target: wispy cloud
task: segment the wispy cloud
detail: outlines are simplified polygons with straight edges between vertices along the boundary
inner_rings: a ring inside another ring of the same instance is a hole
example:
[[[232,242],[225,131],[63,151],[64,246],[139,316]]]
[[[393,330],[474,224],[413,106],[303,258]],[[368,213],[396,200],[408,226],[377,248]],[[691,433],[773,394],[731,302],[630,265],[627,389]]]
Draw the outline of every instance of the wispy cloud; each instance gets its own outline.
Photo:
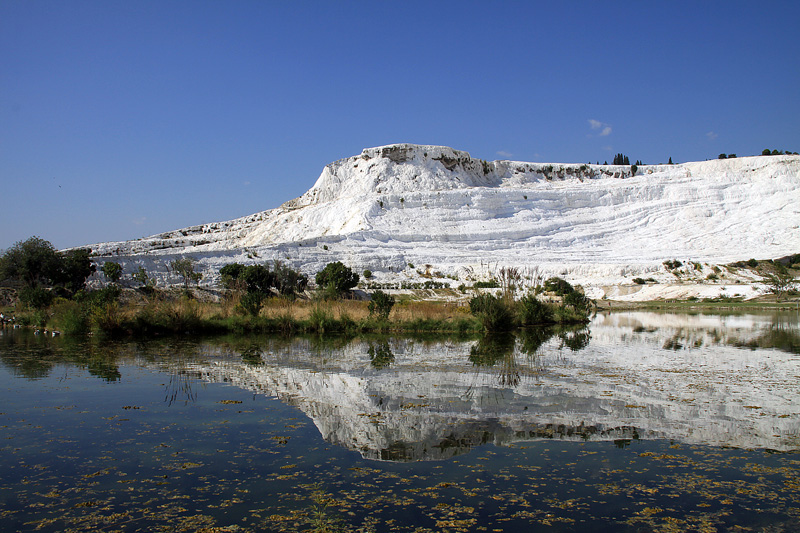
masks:
[[[496,155],[503,157],[512,157],[513,155],[512,153],[505,151],[501,150],[496,152]]]
[[[708,131],[710,132],[706,133],[706,137],[710,140],[713,140],[717,138],[718,136],[718,134],[712,131]]]
[[[249,181],[244,181],[243,184],[244,186],[248,186],[252,183]]]
[[[142,217],[132,220],[132,223],[136,225],[140,225],[144,224],[147,220],[147,217]]]
[[[612,132],[612,127],[608,124],[592,119],[588,120],[590,126],[592,130],[600,130],[598,136],[604,137],[610,135]]]

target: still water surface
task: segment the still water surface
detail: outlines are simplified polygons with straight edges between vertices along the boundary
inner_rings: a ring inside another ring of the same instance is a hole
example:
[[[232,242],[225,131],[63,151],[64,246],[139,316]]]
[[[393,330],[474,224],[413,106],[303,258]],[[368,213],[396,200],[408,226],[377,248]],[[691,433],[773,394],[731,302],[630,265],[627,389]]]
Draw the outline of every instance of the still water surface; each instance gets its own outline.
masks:
[[[567,331],[538,330],[479,339],[225,337],[213,339],[156,339],[138,343],[36,336],[29,330],[0,329],[0,530],[5,531],[438,531],[736,531],[796,531],[800,529],[800,328],[797,315],[699,315],[634,312],[598,316],[587,329]]]

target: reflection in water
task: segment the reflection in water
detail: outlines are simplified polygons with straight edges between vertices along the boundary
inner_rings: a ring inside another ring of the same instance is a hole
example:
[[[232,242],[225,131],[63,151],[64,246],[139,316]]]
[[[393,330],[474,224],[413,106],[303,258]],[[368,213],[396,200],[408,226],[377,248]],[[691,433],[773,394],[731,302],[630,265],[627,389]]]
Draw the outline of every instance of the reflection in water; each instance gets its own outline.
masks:
[[[369,343],[368,354],[370,358],[371,364],[375,369],[381,369],[390,366],[394,359],[394,355],[391,350],[388,342],[384,341],[383,342]]]
[[[572,328],[574,329],[562,331],[559,335],[560,340],[561,338],[561,346],[566,347],[575,352],[579,351],[587,347],[591,338],[590,331],[586,328]]]
[[[117,363],[120,353],[116,348],[106,349],[114,343],[106,343],[99,339],[81,337],[77,338],[61,337],[54,339],[45,336],[32,334],[29,330],[14,331],[12,335],[11,329],[2,329],[0,337],[0,362],[14,375],[30,379],[41,379],[47,377],[56,366],[66,364],[85,369],[92,375],[109,382],[118,381],[121,376]]]
[[[261,348],[258,343],[253,342],[246,348],[242,350],[240,355],[243,362],[251,366],[261,366],[265,363],[261,357]]]
[[[170,377],[165,389],[165,397],[164,401],[170,406],[178,402],[182,401],[184,405],[196,401],[196,394],[192,388],[193,377],[184,369],[177,366],[170,368]]]
[[[605,440],[624,446],[632,440],[662,438],[692,443],[787,450],[800,448],[800,420],[795,405],[800,397],[798,359],[779,351],[751,347],[776,330],[766,317],[727,317],[626,313],[597,317],[589,329],[562,331],[534,329],[471,341],[416,342],[408,339],[356,340],[330,349],[320,358],[317,341],[296,338],[291,343],[266,341],[260,354],[265,366],[246,370],[222,357],[210,359],[196,369],[206,380],[227,382],[279,397],[303,410],[314,422],[326,440],[360,452],[364,457],[376,459],[415,460],[451,457],[487,440],[499,444],[532,439]],[[787,322],[780,335],[797,337],[797,322]]]
[[[35,338],[2,339],[1,361],[14,373],[33,379],[44,376],[55,364],[71,363],[107,380],[118,379],[118,365],[131,359],[171,375],[164,400],[168,403],[195,401],[194,379],[226,383],[278,398],[305,411],[327,441],[359,452],[364,458],[400,461],[431,460],[452,457],[486,441],[498,444],[541,439],[614,442],[622,448],[635,439],[662,439],[719,446],[800,450],[800,360],[797,356],[798,317],[682,315],[636,312],[598,315],[587,330],[532,329],[468,341],[453,339],[435,342],[401,338],[348,339],[339,337],[281,338],[234,337],[201,342],[166,341],[108,345],[85,341],[78,349],[54,338],[44,347]]]

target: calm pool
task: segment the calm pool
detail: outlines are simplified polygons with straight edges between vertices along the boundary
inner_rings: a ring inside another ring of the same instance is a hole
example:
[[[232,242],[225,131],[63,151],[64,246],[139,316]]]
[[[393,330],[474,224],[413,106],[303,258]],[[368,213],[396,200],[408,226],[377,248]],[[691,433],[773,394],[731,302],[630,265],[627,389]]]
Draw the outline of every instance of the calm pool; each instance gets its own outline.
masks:
[[[157,339],[139,342],[35,336],[30,330],[0,329],[0,530],[5,531],[595,531],[795,531],[800,529],[800,329],[797,315],[700,315],[633,312],[597,316],[587,329],[567,331],[542,330],[476,339],[226,337],[211,339]]]

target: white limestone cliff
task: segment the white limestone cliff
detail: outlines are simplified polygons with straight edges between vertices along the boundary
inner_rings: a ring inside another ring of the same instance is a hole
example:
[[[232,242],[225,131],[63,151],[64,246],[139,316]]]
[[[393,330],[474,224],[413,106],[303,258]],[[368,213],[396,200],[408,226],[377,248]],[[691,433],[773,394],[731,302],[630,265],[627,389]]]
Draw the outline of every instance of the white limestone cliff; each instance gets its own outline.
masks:
[[[89,246],[105,260],[114,260],[133,267],[143,266],[164,284],[178,282],[168,275],[166,266],[173,257],[195,256],[208,284],[217,281],[219,267],[234,261],[248,263],[278,259],[312,274],[337,259],[358,270],[369,268],[380,282],[413,279],[417,273],[407,265],[424,266],[456,284],[488,276],[499,266],[539,269],[543,274],[562,275],[592,291],[589,295],[644,299],[669,296],[676,278],[661,263],[672,258],[702,265],[695,278],[703,279],[715,265],[752,258],[776,258],[800,252],[800,156],[763,156],[668,165],[642,165],[634,175],[631,166],[532,163],[473,159],[468,153],[445,147],[400,144],[366,149],[360,155],[329,163],[309,192],[277,208],[230,221],[190,227],[133,241],[104,243]],[[750,278],[732,275],[709,287],[692,289],[697,296],[739,292],[751,297],[760,291]],[[635,276],[652,277],[661,283],[656,287],[634,287],[620,291]]]

